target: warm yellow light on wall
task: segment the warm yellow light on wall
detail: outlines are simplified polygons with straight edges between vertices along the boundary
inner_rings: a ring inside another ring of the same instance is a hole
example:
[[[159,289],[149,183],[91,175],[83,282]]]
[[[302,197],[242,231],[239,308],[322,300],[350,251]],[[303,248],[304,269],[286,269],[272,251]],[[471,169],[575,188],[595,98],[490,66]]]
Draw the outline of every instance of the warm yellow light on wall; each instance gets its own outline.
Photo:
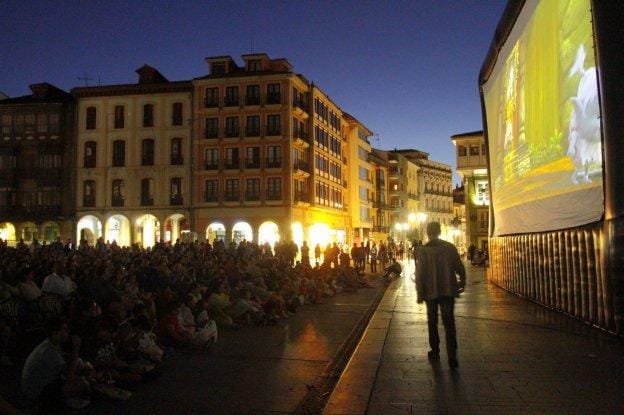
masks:
[[[330,241],[330,229],[328,225],[323,223],[317,223],[309,227],[309,234],[310,246],[313,247],[319,244],[323,247],[327,245]]]

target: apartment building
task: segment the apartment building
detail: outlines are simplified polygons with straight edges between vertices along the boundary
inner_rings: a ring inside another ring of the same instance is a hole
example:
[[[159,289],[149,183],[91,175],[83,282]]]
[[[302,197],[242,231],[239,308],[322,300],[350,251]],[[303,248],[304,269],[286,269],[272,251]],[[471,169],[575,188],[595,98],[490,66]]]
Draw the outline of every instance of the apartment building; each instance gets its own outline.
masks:
[[[218,239],[239,241],[243,240],[273,243],[284,238],[300,244],[304,241],[311,245],[346,241],[351,224],[347,204],[347,128],[349,123],[338,106],[322,91],[303,76],[296,73],[285,58],[271,59],[266,53],[243,55],[240,66],[231,56],[219,56],[206,58],[210,74],[193,80],[194,92],[194,136],[193,153],[196,157],[193,172],[193,199],[195,228],[199,235],[211,241]]]
[[[481,249],[486,249],[488,241],[489,213],[489,181],[487,163],[487,153],[483,135],[483,131],[474,131],[451,136],[452,141],[456,148],[457,170],[462,179],[465,191],[466,227],[466,244],[473,244]]]
[[[74,100],[70,94],[48,83],[30,84],[32,94],[11,98],[5,97],[0,102],[0,238],[12,245],[21,239],[29,243],[36,239],[41,242],[53,242],[57,237],[68,238],[73,234],[74,220],[73,154],[74,136]]]
[[[76,236],[78,240],[85,239],[91,243],[100,237],[120,245],[140,244],[146,248],[161,240],[174,242],[192,229],[191,198],[191,109],[193,86],[190,81],[169,81],[155,68],[145,65],[137,70],[138,83],[75,88],[71,90],[77,104],[76,199],[75,208],[77,216]]]

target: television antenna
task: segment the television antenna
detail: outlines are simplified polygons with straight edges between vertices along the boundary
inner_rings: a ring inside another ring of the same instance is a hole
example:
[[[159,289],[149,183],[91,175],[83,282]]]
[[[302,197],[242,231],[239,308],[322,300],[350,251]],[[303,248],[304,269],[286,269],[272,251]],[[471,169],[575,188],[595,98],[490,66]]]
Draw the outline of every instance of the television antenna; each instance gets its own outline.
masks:
[[[88,87],[88,81],[91,81],[95,79],[87,77],[87,75],[86,71],[84,72],[82,77],[77,77],[78,80],[83,80],[85,84],[85,87]]]

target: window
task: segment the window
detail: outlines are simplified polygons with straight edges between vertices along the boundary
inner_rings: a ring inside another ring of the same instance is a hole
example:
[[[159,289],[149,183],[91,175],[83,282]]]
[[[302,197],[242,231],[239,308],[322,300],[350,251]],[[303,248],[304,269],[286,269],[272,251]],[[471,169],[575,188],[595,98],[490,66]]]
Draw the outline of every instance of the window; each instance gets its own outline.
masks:
[[[465,146],[459,145],[457,148],[457,153],[459,157],[467,156],[467,149]]]
[[[143,107],[143,127],[153,127],[154,125],[154,106],[151,104],[145,104]]]
[[[48,131],[48,119],[47,114],[38,114],[37,117],[37,132],[40,133],[47,133]]]
[[[141,158],[141,166],[154,166],[154,139],[142,139]]]
[[[4,134],[11,134],[12,132],[12,116],[10,115],[2,115],[0,118],[1,129],[1,133]]]
[[[367,161],[368,157],[368,153],[366,149],[360,146],[358,146],[358,157],[360,160]]]
[[[38,167],[44,169],[57,168],[61,167],[62,156],[59,154],[48,154],[44,153],[38,155]]]
[[[14,116],[13,121],[13,129],[15,134],[20,134],[24,132],[24,115],[19,115],[19,114]]]
[[[204,201],[207,202],[217,202],[218,200],[218,180],[214,179],[209,179],[211,180],[205,180],[205,186]]]
[[[87,180],[83,182],[83,207],[95,207],[95,180]]]
[[[477,145],[471,145],[470,148],[470,155],[479,155],[479,146]]]
[[[219,106],[219,91],[218,87],[208,87],[210,88],[206,88],[205,93],[206,91],[205,100],[205,107],[208,108],[214,108]]]
[[[154,203],[154,198],[153,194],[154,188],[154,179],[149,178],[145,178],[141,180],[141,198],[140,202],[141,206],[152,206]]]
[[[239,195],[239,179],[227,179],[225,182],[226,187],[225,188],[225,200],[228,201],[238,201],[240,196]]]
[[[219,119],[215,117],[213,118],[207,118],[205,121],[205,137],[208,138],[218,138],[219,130]]]
[[[262,69],[261,64],[261,60],[257,59],[253,59],[255,60],[249,60],[248,63],[248,70],[251,71],[259,71]]]
[[[260,103],[260,86],[256,84],[257,85],[248,85],[246,88],[246,93],[245,104],[248,105],[259,105]]]
[[[487,180],[480,180],[475,182],[476,204],[478,205],[489,206],[490,202],[489,195],[489,186]]]
[[[282,196],[281,195],[281,178],[267,178],[267,200],[280,200]]]
[[[96,128],[96,116],[97,114],[96,107],[91,106],[86,108],[86,124],[85,126],[87,130],[91,130]]]
[[[368,189],[364,187],[360,186],[359,189],[359,199],[362,201],[367,201],[368,199]]]
[[[112,180],[112,207],[124,207],[124,199],[123,192],[124,184],[124,180],[118,179]]]
[[[235,116],[237,117],[226,117],[225,136],[228,137],[239,137],[240,133],[239,122],[239,117]]]
[[[183,165],[182,142],[182,138],[172,138],[171,141],[171,158],[170,156],[171,165]]]
[[[56,187],[49,187],[41,187],[37,189],[37,205],[41,206],[56,207],[60,206],[61,202],[61,193],[60,188]]]
[[[0,169],[12,169],[16,167],[16,157],[10,149],[4,148],[6,149],[2,149],[7,152],[0,152]]]
[[[369,179],[369,171],[365,168],[361,166],[359,166],[359,179],[363,181],[368,181]]]
[[[265,167],[272,168],[281,167],[281,147],[279,146],[268,146],[267,149],[267,166]]]
[[[280,135],[281,133],[281,116],[278,114],[274,114],[272,115],[267,115],[267,135]]]
[[[170,205],[178,206],[183,204],[182,189],[182,178],[178,177],[173,177],[175,178],[171,178],[170,185]]]
[[[34,114],[26,114],[24,117],[24,122],[25,128],[24,132],[27,134],[34,134],[35,130],[35,128],[36,118]]]
[[[238,169],[239,167],[239,148],[237,147],[229,147],[231,148],[226,148],[225,161],[225,168],[228,169]]]
[[[220,75],[225,74],[226,70],[226,67],[225,63],[213,63],[211,69],[211,74],[216,75]]]
[[[125,141],[121,140],[115,140],[113,143],[113,154],[112,167],[123,167],[125,164]]]
[[[97,149],[97,143],[94,141],[88,141],[85,143],[84,158],[84,168],[92,168],[96,167]]]
[[[267,85],[267,104],[279,104],[281,103],[281,99],[280,84],[278,83],[272,83]]]
[[[60,118],[59,114],[50,114],[48,120],[49,118],[48,124],[49,122],[49,132],[53,134],[58,134],[60,130]]]
[[[225,101],[225,106],[237,106],[240,104],[239,95],[239,87],[237,86],[227,86],[225,92],[226,92]]]
[[[371,220],[371,218],[369,214],[369,209],[365,207],[360,207],[360,220],[366,222],[372,221]]]
[[[260,148],[258,147],[247,147],[246,152],[246,168],[260,168]]]
[[[260,135],[260,117],[256,115],[252,116],[247,116],[246,121],[246,136],[248,136],[255,137]]]
[[[218,149],[216,148],[210,148],[205,150],[205,169],[208,170],[217,170],[219,167]]]
[[[477,218],[477,224],[478,232],[481,233],[485,233],[488,231],[489,213],[487,209],[478,209]]]
[[[16,197],[15,189],[10,187],[0,187],[0,206],[15,206],[15,195]]]
[[[304,110],[307,110],[306,107],[305,95],[301,92],[299,91],[295,88],[293,88],[293,105],[294,107],[298,107]]]
[[[251,201],[255,201],[260,200],[260,178],[250,178],[246,180],[246,192],[245,199]]]
[[[118,105],[114,107],[114,128],[119,129],[124,128],[125,124],[125,119],[124,106],[120,105]]]
[[[183,124],[183,103],[179,102],[177,102],[172,104],[172,126],[182,126]]]

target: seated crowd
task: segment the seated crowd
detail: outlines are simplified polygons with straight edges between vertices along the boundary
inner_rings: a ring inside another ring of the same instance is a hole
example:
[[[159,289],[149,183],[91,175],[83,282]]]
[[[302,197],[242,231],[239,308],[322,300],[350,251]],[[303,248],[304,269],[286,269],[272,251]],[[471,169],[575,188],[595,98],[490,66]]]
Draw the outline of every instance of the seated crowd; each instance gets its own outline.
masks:
[[[158,243],[152,248],[126,247],[105,243],[100,239],[94,247],[84,241],[76,248],[61,243],[8,246],[0,240],[0,356],[3,365],[23,363],[21,389],[26,403],[34,408],[67,405],[76,408],[87,406],[94,391],[114,399],[128,399],[128,388],[158,375],[158,365],[170,350],[179,348],[200,350],[209,349],[216,341],[221,329],[237,329],[246,325],[270,325],[282,318],[288,318],[303,304],[320,302],[322,298],[343,291],[355,291],[358,287],[367,286],[358,270],[350,265],[349,254],[340,250],[328,250],[323,263],[311,267],[307,249],[301,251],[302,261],[294,261],[299,253],[295,243],[278,243],[275,247],[246,242],[236,243]]]

